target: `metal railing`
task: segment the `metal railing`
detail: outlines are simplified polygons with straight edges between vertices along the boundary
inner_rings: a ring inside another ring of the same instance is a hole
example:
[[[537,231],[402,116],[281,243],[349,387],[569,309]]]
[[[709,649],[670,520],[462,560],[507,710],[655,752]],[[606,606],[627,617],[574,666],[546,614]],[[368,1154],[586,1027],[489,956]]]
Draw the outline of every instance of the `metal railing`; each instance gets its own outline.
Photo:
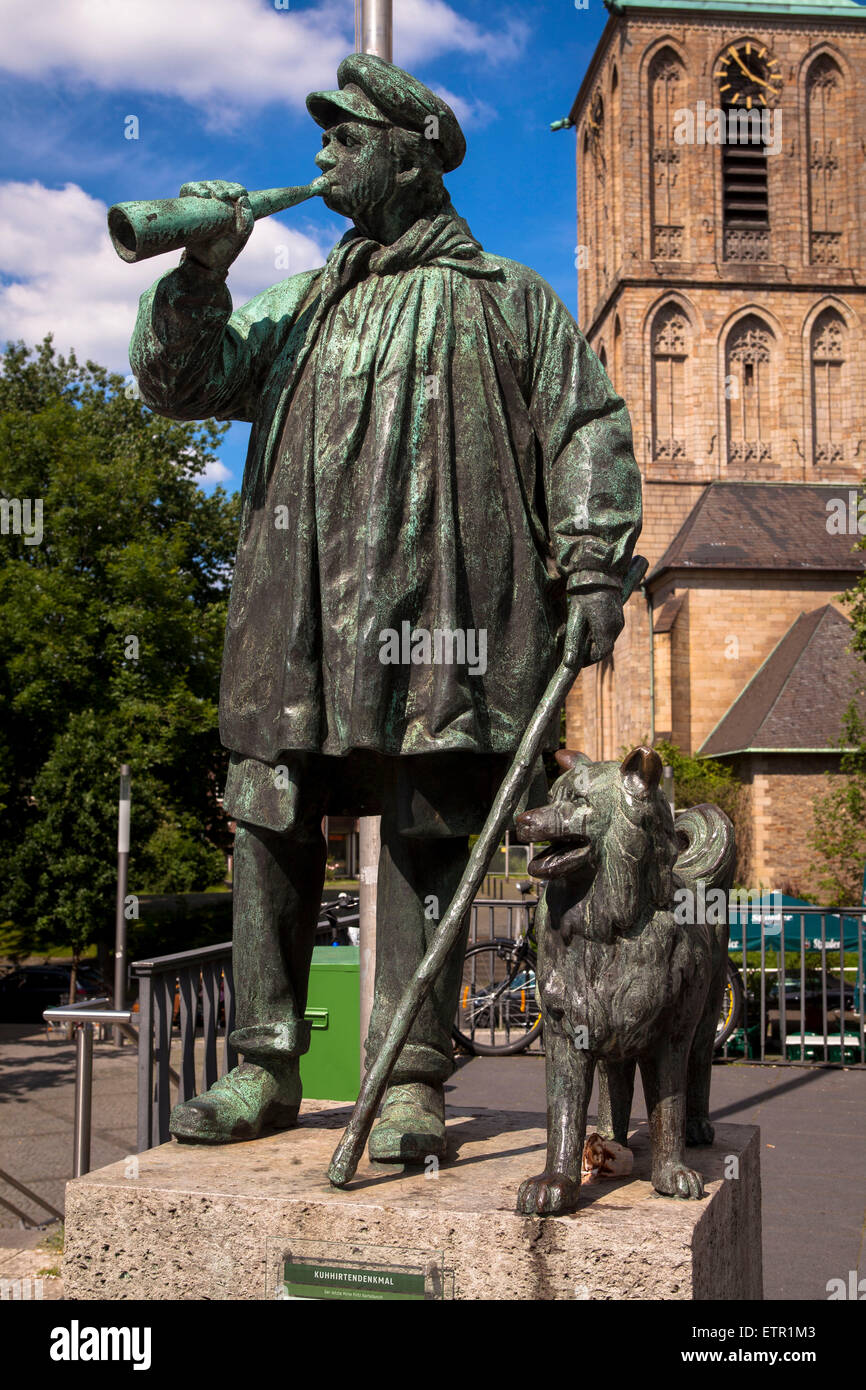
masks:
[[[743,1011],[739,1029],[719,1055],[775,1065],[826,1065],[863,1066],[866,1062],[864,991],[864,931],[866,927],[866,908],[781,907],[777,912],[756,914],[740,928],[744,940],[731,946],[728,952],[740,971],[743,985]],[[814,964],[806,962],[809,954],[818,958]],[[792,968],[790,956],[799,957]]]
[[[139,983],[138,1016],[139,1023],[137,1146],[139,1152],[168,1140],[172,1079],[177,1083],[177,1101],[184,1101],[205,1090],[237,1063],[237,1054],[227,1039],[234,1028],[234,988],[230,942],[133,963],[131,971]],[[175,1020],[180,1028],[180,1070],[170,1068],[171,1031]],[[201,1081],[196,1085],[196,1044],[199,1016],[202,1030]]]
[[[480,941],[501,937],[515,938],[521,933],[526,931],[530,923],[529,911],[535,905],[536,899],[508,899],[493,897],[478,897],[473,904],[469,938],[469,944],[473,945]]]
[[[64,1023],[74,1025],[76,1054],[73,1138],[73,1178],[81,1176],[90,1170],[92,1086],[93,1030],[96,1025],[115,1024],[137,1044],[140,1038],[130,1026],[131,1010],[113,1010],[110,999],[106,997],[74,1005],[60,1006],[44,1010],[43,1017],[49,1024]]]

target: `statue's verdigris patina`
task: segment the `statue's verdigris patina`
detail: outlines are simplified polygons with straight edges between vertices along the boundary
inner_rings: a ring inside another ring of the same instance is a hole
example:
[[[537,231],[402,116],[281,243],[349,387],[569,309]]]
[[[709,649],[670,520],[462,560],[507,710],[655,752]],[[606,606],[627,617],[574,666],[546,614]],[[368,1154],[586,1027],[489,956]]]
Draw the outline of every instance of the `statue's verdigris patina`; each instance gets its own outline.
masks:
[[[320,269],[292,276],[234,312],[224,279],[254,225],[244,188],[220,181],[186,184],[182,194],[222,200],[235,212],[232,228],[188,245],[180,266],[164,275],[142,299],[130,356],[143,399],[152,409],[175,418],[212,417],[252,421],[221,687],[220,734],[231,755],[224,807],[236,820],[234,933],[238,1066],[205,1094],[175,1107],[170,1127],[179,1140],[223,1142],[294,1124],[301,1095],[298,1059],[308,1046],[307,979],[325,868],[322,814],[382,814],[375,1004],[367,1044],[368,1063],[462,876],[470,834],[476,833],[562,650],[578,664],[607,656],[622,626],[622,590],[640,523],[640,485],[627,410],[563,304],[545,282],[523,265],[485,252],[449,200],[441,177],[464,159],[465,140],[452,110],[417,79],[376,57],[354,54],[338,69],[339,90],[311,94],[307,108],[325,133],[316,162],[325,176],[325,204],[354,223]],[[458,948],[419,1012],[394,1071],[369,1151],[379,1161],[416,1162],[445,1151],[443,1086],[453,1067],[450,1037],[462,964]]]

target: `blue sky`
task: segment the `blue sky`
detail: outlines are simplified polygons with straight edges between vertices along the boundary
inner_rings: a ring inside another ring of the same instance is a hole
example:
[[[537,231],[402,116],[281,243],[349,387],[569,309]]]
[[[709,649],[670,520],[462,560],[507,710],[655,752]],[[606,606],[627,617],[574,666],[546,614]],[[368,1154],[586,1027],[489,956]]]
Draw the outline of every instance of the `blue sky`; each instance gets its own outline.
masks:
[[[117,200],[175,195],[184,180],[216,177],[236,180],[251,188],[309,182],[321,136],[303,107],[307,91],[336,85],[336,64],[354,48],[354,0],[289,0],[289,9],[276,9],[274,0],[152,0],[133,6],[110,0],[71,0],[34,6],[33,0],[2,0],[5,33],[0,70],[0,340],[22,338],[31,345],[53,329],[58,346],[128,373],[127,345],[139,293],[178,259],[176,254],[130,268],[116,259],[105,233],[105,210]],[[395,0],[395,59],[453,102],[468,138],[467,160],[447,180],[453,201],[485,248],[529,264],[548,280],[576,312],[574,133],[549,131],[549,122],[566,115],[608,16],[600,0],[578,10],[572,0],[491,5],[488,0]],[[317,200],[259,225],[228,281],[237,305],[286,275],[320,263],[347,225]],[[247,426],[234,425],[210,482],[239,487],[246,448]],[[138,119],[138,139],[125,139],[129,115]]]

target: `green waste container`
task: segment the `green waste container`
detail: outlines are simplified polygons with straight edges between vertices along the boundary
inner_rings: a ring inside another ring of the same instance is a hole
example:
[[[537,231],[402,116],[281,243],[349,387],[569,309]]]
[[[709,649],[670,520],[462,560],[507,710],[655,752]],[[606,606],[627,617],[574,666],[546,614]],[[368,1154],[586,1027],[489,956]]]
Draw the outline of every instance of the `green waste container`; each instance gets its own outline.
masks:
[[[338,947],[316,947],[313,953],[305,1018],[312,1024],[310,1051],[301,1058],[300,1069],[304,1098],[356,1101],[360,1087],[360,1025],[359,948],[355,946]]]

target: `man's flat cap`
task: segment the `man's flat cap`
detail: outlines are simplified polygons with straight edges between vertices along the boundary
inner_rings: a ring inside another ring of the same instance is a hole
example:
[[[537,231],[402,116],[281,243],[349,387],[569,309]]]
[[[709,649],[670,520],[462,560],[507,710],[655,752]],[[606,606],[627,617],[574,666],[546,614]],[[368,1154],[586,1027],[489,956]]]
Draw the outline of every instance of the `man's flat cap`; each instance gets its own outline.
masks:
[[[307,98],[307,108],[317,124],[325,128],[349,116],[381,125],[394,125],[414,132],[428,134],[445,172],[455,169],[465,157],[466,143],[457,118],[449,106],[412,75],[374,55],[356,53],[349,56],[339,65],[338,74],[339,91],[312,92]]]

